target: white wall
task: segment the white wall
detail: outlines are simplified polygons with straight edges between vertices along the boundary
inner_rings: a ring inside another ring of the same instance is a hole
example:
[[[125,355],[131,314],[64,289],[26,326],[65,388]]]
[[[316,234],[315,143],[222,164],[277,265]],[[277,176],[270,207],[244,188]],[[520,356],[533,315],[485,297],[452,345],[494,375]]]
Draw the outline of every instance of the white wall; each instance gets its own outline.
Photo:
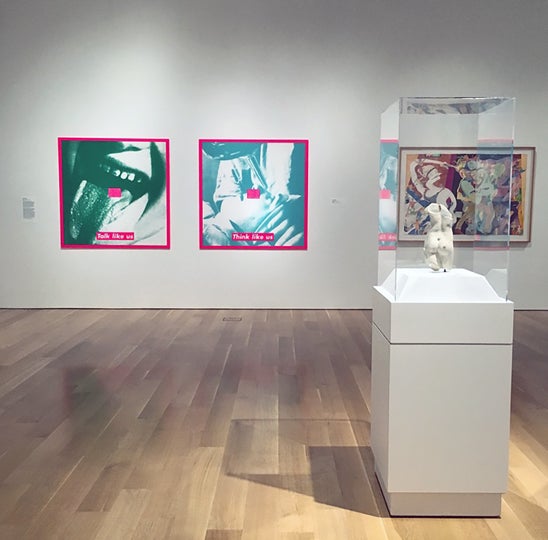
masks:
[[[0,145],[2,167],[0,209],[1,244],[3,256],[0,302],[1,307],[370,307],[370,290],[376,279],[376,227],[379,115],[397,97],[419,95],[500,95],[517,97],[516,145],[538,147],[532,242],[527,247],[513,247],[510,295],[519,308],[548,309],[548,288],[543,282],[548,263],[548,218],[543,201],[547,201],[548,129],[545,116],[548,99],[548,2],[542,0],[397,1],[393,0],[114,0],[2,0],[0,10]],[[60,250],[56,143],[58,137],[168,137],[171,141],[172,250],[168,251]],[[310,140],[309,199],[309,249],[305,252],[200,251],[198,247],[198,138],[269,138],[305,138]],[[36,200],[37,219],[23,221],[20,201],[25,195]]]

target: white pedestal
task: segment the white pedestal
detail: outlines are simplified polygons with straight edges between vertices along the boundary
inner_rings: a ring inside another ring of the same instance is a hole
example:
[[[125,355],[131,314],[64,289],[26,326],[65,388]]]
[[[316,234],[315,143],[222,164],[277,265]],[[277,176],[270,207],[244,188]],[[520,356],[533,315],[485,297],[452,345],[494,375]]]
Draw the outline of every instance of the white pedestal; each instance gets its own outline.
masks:
[[[372,404],[371,442],[377,475],[390,512],[394,515],[439,516],[500,516],[501,498],[507,484],[512,350],[513,304],[485,291],[488,300],[480,301],[483,295],[473,273],[448,272],[448,288],[458,293],[460,276],[469,287],[478,287],[474,295],[479,301],[419,301],[413,291],[431,290],[428,280],[437,279],[436,286],[443,291],[443,276],[423,269],[409,271],[404,288],[398,287],[398,301],[383,287],[375,287],[373,309]]]

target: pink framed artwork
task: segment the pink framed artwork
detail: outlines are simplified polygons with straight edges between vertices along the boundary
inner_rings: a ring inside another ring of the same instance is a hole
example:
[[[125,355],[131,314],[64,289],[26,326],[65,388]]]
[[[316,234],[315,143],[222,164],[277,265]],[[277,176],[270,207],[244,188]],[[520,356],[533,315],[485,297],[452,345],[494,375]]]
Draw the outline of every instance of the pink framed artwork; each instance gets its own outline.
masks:
[[[61,241],[61,248],[130,249],[170,249],[169,139],[147,138],[58,138]]]
[[[200,249],[230,249],[307,250],[308,140],[274,139],[201,139],[199,143]]]

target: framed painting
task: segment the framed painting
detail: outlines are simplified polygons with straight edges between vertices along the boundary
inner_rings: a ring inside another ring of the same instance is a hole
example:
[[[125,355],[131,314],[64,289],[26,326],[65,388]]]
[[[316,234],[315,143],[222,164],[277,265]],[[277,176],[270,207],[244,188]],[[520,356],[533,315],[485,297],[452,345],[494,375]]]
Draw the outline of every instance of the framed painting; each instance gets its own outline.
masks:
[[[199,143],[199,186],[200,208],[199,213],[200,249],[224,249],[307,250],[308,140],[201,139]]]
[[[430,203],[440,203],[448,207],[456,219],[453,228],[454,242],[492,241],[503,240],[509,236],[511,242],[529,242],[531,235],[531,218],[535,153],[535,149],[527,147],[517,148],[512,150],[495,148],[478,149],[456,148],[401,148],[399,158],[399,182],[398,241],[422,240],[427,231],[428,222],[426,208]]]
[[[61,248],[136,249],[170,249],[169,185],[169,143],[168,139],[130,138],[117,139],[107,138],[58,138],[59,166],[61,244]]]

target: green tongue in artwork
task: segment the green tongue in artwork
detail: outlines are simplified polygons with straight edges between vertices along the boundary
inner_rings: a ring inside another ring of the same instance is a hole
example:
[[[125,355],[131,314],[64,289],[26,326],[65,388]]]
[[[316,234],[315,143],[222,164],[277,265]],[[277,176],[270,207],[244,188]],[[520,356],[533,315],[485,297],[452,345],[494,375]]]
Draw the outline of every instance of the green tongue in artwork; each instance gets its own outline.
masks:
[[[132,196],[130,192],[126,190],[121,190],[121,197],[110,197],[108,193],[108,189],[83,180],[80,184],[70,210],[69,232],[72,237],[80,243],[85,244],[94,243],[96,232],[115,220],[121,213],[132,202]]]

